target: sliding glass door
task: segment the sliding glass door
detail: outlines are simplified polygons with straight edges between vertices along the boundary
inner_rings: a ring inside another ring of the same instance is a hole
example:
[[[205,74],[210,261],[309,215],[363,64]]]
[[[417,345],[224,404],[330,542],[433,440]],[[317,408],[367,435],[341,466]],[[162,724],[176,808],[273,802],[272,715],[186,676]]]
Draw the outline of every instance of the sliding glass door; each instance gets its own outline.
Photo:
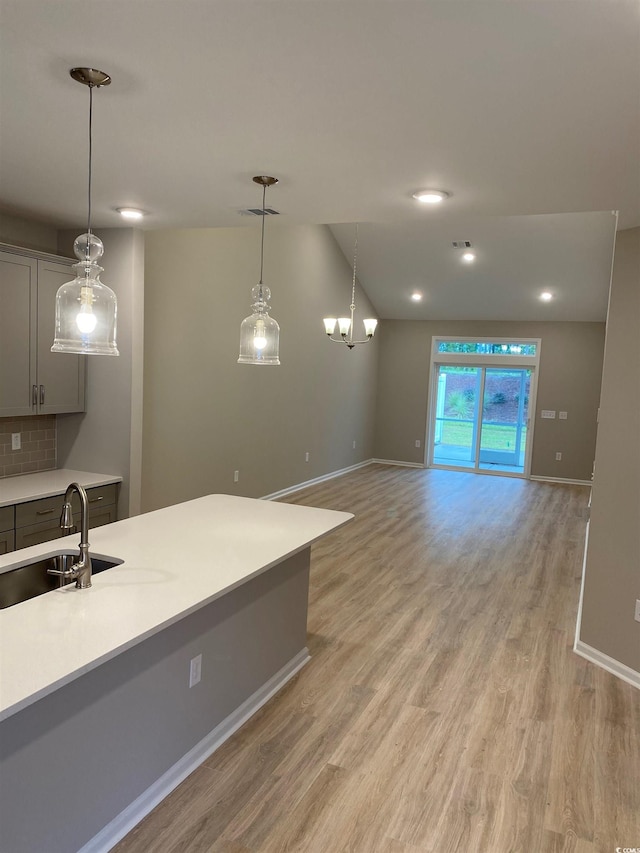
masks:
[[[465,364],[438,364],[436,374],[435,414],[433,420],[431,458],[432,465],[518,474],[525,473],[528,423],[532,370],[523,368],[470,366]]]
[[[482,416],[481,419],[478,464],[481,469],[489,469],[518,472],[524,472],[531,370],[522,369],[485,368]]]
[[[480,398],[482,378],[482,368],[447,365],[440,365],[438,369],[436,410],[434,436],[433,461],[437,464],[456,467],[475,467],[478,433],[478,402]]]

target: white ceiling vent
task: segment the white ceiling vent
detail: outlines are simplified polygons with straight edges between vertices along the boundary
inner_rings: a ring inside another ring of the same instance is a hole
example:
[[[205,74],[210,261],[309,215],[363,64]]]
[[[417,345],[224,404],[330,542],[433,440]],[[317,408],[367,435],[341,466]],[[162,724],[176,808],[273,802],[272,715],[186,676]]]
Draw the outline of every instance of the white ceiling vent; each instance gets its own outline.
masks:
[[[453,241],[452,244],[454,248],[459,249],[468,249],[472,247],[471,241],[465,240],[460,240],[458,241]]]
[[[263,216],[280,215],[278,211],[274,209],[270,208],[250,208],[246,209],[242,209],[238,211],[240,215],[247,216]]]

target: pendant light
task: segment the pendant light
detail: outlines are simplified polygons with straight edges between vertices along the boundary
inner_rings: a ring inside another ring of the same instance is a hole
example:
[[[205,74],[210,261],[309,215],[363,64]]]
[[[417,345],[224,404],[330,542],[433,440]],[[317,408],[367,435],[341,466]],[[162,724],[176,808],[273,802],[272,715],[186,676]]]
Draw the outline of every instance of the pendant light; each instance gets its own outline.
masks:
[[[240,347],[238,363],[243,364],[270,365],[279,365],[279,326],[275,319],[269,316],[271,291],[263,282],[264,237],[266,212],[265,207],[266,188],[278,183],[278,178],[267,176],[254,176],[253,181],[262,186],[262,220],[260,266],[260,281],[251,291],[253,301],[252,305],[253,313],[242,321],[240,333]]]
[[[358,224],[356,224],[353,265],[352,288],[350,310],[350,318],[324,318],[325,332],[331,341],[346,344],[349,349],[353,349],[357,344],[368,343],[374,335],[378,323],[377,319],[369,318],[363,320],[366,338],[363,340],[354,340],[353,335],[355,304],[356,270],[357,266],[358,236]],[[339,337],[333,337],[336,327],[336,321],[338,325]]]
[[[89,150],[87,231],[74,240],[74,252],[79,261],[72,266],[76,273],[75,279],[64,284],[58,289],[55,304],[55,338],[51,351],[55,352],[117,356],[116,331],[117,300],[114,292],[99,280],[103,269],[98,263],[104,252],[103,242],[91,232],[92,137],[93,89],[109,85],[112,80],[108,74],[92,68],[73,68],[70,72],[71,77],[89,88]]]

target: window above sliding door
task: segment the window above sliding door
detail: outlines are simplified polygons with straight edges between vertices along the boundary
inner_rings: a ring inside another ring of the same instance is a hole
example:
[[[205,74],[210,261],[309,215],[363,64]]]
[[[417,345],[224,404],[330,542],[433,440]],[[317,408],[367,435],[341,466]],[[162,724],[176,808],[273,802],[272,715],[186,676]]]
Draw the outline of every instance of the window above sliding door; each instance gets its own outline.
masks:
[[[434,337],[432,344],[432,363],[463,364],[477,364],[488,365],[493,364],[530,365],[534,367],[539,364],[541,339],[513,338],[486,338]]]

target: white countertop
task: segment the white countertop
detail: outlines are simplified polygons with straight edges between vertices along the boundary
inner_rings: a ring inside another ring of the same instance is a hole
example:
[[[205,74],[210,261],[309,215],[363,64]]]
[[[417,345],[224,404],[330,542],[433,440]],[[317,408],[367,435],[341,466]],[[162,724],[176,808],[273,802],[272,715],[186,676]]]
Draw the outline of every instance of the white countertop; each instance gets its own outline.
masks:
[[[86,488],[102,486],[123,481],[121,476],[79,471],[68,469],[53,470],[0,479],[0,507],[39,499],[57,495],[63,495],[68,485],[72,482],[77,482]]]
[[[91,555],[120,558],[125,563],[93,576],[93,587],[78,591],[74,583],[0,611],[0,720],[6,718],[228,592],[354,518],[348,513],[226,495],[212,495],[90,530]],[[76,534],[0,557],[0,572],[57,552],[76,551],[80,536]]]

